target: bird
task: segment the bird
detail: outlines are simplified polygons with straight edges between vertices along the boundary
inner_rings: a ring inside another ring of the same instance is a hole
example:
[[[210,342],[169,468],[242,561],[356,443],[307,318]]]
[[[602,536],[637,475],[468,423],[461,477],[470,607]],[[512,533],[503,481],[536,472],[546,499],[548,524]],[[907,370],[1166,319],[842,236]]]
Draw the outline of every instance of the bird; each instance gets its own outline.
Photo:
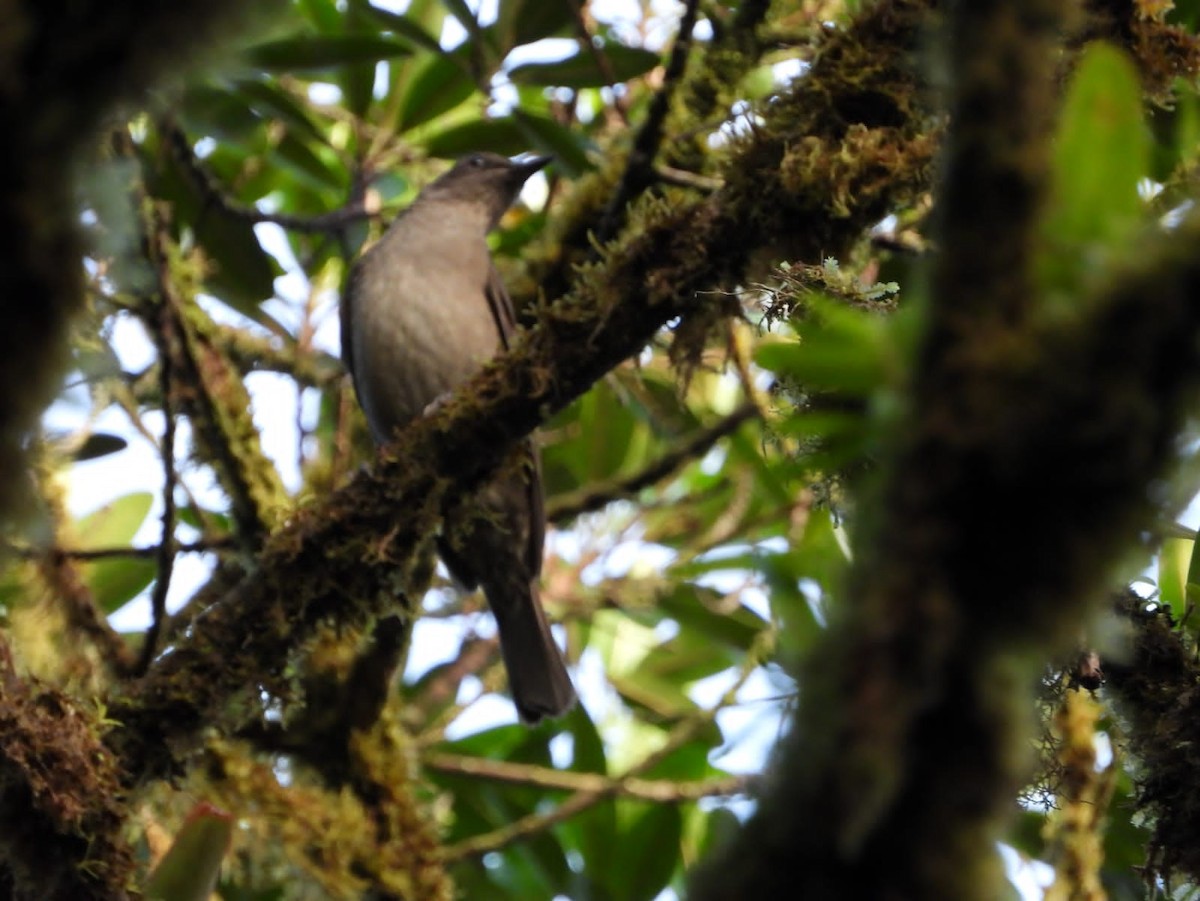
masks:
[[[375,442],[383,444],[401,427],[443,399],[513,341],[517,327],[513,303],[491,259],[486,238],[518,196],[527,179],[551,161],[544,155],[515,161],[493,152],[467,154],[425,188],[351,268],[340,307],[343,358]],[[481,586],[495,619],[512,698],[521,721],[530,724],[565,714],[576,703],[576,692],[540,601],[538,583],[542,565],[545,521],[539,454],[532,438],[521,446],[522,466],[503,469],[466,501],[444,510],[444,524],[436,540],[438,552],[454,580],[467,591]]]

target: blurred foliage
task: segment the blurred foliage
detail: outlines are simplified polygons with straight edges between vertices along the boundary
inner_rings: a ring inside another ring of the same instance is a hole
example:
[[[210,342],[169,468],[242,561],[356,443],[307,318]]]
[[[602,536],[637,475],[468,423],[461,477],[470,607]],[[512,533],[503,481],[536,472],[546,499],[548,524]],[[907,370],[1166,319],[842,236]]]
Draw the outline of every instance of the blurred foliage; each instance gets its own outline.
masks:
[[[710,335],[702,365],[682,381],[658,341],[634,364],[620,367],[542,429],[544,473],[551,516],[589,488],[610,487],[606,502],[556,518],[542,597],[564,629],[584,703],[562,721],[530,730],[488,712],[502,673],[477,601],[444,590],[411,641],[420,650],[392,699],[401,726],[382,744],[414,764],[415,794],[447,857],[450,881],[404,882],[413,895],[500,899],[652,899],[683,890],[685,870],[735,828],[747,785],[736,774],[760,766],[796,690],[787,671],[818,639],[835,610],[849,558],[855,490],[877,462],[901,405],[922,291],[911,248],[920,248],[929,197],[918,197],[836,260],[771,260],[760,280],[738,290],[740,316]],[[95,248],[86,262],[96,334],[78,342],[73,383],[52,416],[71,425],[72,452],[46,441],[45,516],[22,540],[32,550],[63,552],[90,606],[141,633],[148,599],[162,578],[160,555],[119,551],[160,541],[161,478],[135,446],[159,456],[164,416],[179,420],[170,540],[203,554],[204,574],[173,577],[182,602],[220,588],[219,575],[243,567],[229,513],[234,470],[277,467],[298,504],[333,488],[370,455],[346,380],[331,372],[333,306],[348,263],[449,159],[470,150],[554,155],[543,197],[507,216],[495,245],[506,274],[519,281],[543,236],[568,234],[593,189],[606,193],[661,85],[679,14],[645,3],[633,19],[612,19],[604,4],[501,0],[486,22],[463,0],[386,5],[359,0],[297,0],[268,36],[233,50],[116,126],[106,162],[83,177],[81,214]],[[1163,213],[1148,185],[1176,198],[1192,184],[1200,112],[1193,86],[1179,84],[1173,106],[1146,117],[1136,71],[1119,49],[1100,45],[1086,52],[1072,75],[1055,144],[1054,183],[1044,238],[1043,288],[1066,297]],[[255,826],[203,839],[235,847],[216,894],[225,899],[324,897],[336,880],[312,877],[314,867],[384,884],[388,864],[339,853],[340,829],[359,821],[312,754],[244,735],[239,760],[188,776],[191,798],[258,773],[271,784],[230,814]],[[665,126],[672,158],[700,160],[692,173],[658,172],[671,191],[704,191],[739,129],[754,128],[745,100],[769,105],[829,21],[845,24],[847,4],[803,2],[767,18],[770,45],[742,51],[741,74],[703,122],[674,111]],[[1130,815],[1137,782],[1121,771],[1108,811],[1103,877],[1111,898],[1146,897],[1135,867],[1145,860],[1148,829]],[[221,378],[267,386],[254,413],[264,448],[229,443],[227,461],[194,440],[189,420],[222,403]],[[68,615],[47,628],[46,574],[27,558],[0,582],[0,601],[16,637],[70,643],[79,622]],[[1174,531],[1157,558],[1158,600],[1176,610],[1190,610],[1200,585],[1195,533]],[[163,290],[143,245],[163,237],[170,245],[168,265],[194,288],[173,338],[157,334],[148,298]],[[704,53],[732,54],[742,3],[702,4],[693,66],[707,72]],[[163,340],[184,342],[202,362],[188,398],[162,396]],[[199,828],[164,788],[141,816],[147,835],[162,827],[181,833],[159,874]],[[42,679],[81,685],[100,668],[91,652],[51,663],[35,647],[17,649]],[[125,492],[83,517],[68,516],[60,495],[65,475]],[[1025,808],[1008,842],[1031,860],[1045,854],[1045,809]],[[699,450],[677,450],[749,402],[764,415],[741,418]],[[662,477],[626,493],[641,472],[674,454],[679,457]],[[147,208],[164,210],[165,235],[142,234],[138,219]],[[1200,4],[1177,3],[1172,16],[1193,28]],[[683,79],[692,99],[712,85]],[[1200,617],[1179,624],[1193,638]],[[196,880],[213,880],[210,860]]]

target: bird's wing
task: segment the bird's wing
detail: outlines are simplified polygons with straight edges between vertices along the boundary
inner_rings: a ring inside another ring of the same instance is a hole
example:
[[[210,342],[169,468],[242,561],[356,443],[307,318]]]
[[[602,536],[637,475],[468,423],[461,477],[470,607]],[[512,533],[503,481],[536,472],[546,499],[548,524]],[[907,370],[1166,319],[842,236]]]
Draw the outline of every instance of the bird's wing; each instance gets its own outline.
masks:
[[[511,299],[494,265],[489,265],[487,283],[485,287],[485,293],[489,307],[497,327],[503,349],[508,350],[517,328],[515,312]]]
[[[532,577],[541,573],[545,530],[545,515],[540,456],[535,438],[530,438],[526,443],[530,465],[530,472],[527,481],[529,509],[529,536],[526,551],[526,561]],[[509,350],[517,330],[515,310],[510,297],[495,267],[489,266],[488,279],[485,288],[485,294],[500,337],[501,348]]]

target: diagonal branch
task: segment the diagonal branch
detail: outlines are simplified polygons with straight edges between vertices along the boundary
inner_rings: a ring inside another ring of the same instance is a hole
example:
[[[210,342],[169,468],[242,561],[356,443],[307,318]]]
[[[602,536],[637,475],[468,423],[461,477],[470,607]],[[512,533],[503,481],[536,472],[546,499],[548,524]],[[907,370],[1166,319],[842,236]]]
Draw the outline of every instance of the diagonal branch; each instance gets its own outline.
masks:
[[[892,434],[877,491],[863,503],[843,615],[801,673],[802,697],[795,724],[777,750],[777,777],[739,838],[692,877],[696,899],[791,896],[989,899],[1003,894],[1004,872],[995,850],[1026,772],[1028,708],[1044,659],[1075,642],[1116,562],[1152,522],[1152,498],[1175,459],[1177,437],[1200,388],[1200,216],[1194,215],[1169,235],[1151,231],[1120,267],[1096,276],[1094,293],[1073,298],[1073,315],[1060,317],[1044,308],[1032,267],[1066,5],[1049,0],[961,0],[951,8],[954,129],[943,184],[941,228],[924,334],[915,354],[907,415]]]
[[[215,209],[227,217],[252,223],[271,223],[295,232],[341,234],[348,226],[377,215],[380,211],[369,204],[366,193],[359,192],[343,207],[317,215],[306,216],[266,212],[239,203],[227,195],[217,180],[210,175],[193,149],[184,131],[172,122],[166,120],[161,127],[162,133],[176,159],[199,193],[206,208]]]
[[[705,199],[667,203],[647,200],[639,211],[637,228],[605,247],[600,264],[578,271],[572,292],[541,310],[535,327],[435,413],[415,422],[381,454],[373,472],[360,473],[342,490],[293,514],[267,541],[251,570],[194,620],[189,631],[131,693],[110,703],[111,717],[121,724],[108,735],[109,746],[121,757],[131,783],[176,772],[196,746],[201,729],[238,727],[254,710],[229,702],[256,690],[289,698],[288,666],[298,648],[329,623],[358,627],[394,607],[397,587],[410,607],[426,586],[431,569],[422,563],[446,496],[470,489],[501,462],[506,452],[544,420],[584,393],[601,376],[639,351],[672,319],[702,316],[714,321],[739,311],[727,293],[712,289],[740,280],[755,253],[765,246],[803,241],[812,252],[840,253],[897,200],[928,181],[927,169],[900,155],[892,178],[851,198],[833,214],[780,174],[781,162],[810,126],[811,92],[825,90],[811,77],[764,108],[760,128],[734,148],[726,166],[726,187]],[[904,119],[887,95],[880,95],[866,112],[872,122],[886,115],[888,134],[921,161],[931,151],[924,118]],[[909,1],[872,38],[905,60],[926,7]],[[911,93],[915,75],[897,63],[878,72],[900,97]],[[843,93],[826,102],[845,105],[844,118],[862,109],[857,94]],[[811,226],[798,234],[799,221]]]

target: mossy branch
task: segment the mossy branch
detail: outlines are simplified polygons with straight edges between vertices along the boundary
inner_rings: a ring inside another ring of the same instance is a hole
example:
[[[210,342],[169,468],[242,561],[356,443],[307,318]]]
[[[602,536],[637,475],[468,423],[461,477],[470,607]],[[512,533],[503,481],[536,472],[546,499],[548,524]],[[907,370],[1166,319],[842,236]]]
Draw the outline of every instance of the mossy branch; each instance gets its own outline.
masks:
[[[779,163],[810,121],[804,108],[814,84],[804,81],[765,110],[762,127],[739,143],[728,162],[732,187],[700,201],[676,202],[646,198],[636,207],[626,234],[605,248],[603,260],[578,272],[572,292],[540,311],[537,323],[507,355],[490,365],[435,414],[418,420],[381,454],[376,467],[324,501],[300,511],[268,541],[255,569],[195,621],[193,629],[132,694],[113,704],[112,717],[123,724],[110,735],[110,744],[126,761],[131,782],[177,771],[203,727],[237,726],[249,712],[229,703],[255,687],[287,696],[287,664],[321,624],[329,621],[357,627],[389,608],[393,591],[419,598],[429,571],[422,561],[446,493],[466,491],[502,462],[507,449],[588,389],[601,376],[642,349],[664,324],[676,318],[721,315],[729,296],[711,289],[740,279],[754,252],[765,245],[807,243],[807,236],[794,235],[798,208],[814,224],[822,215],[808,194],[790,191],[779,175]],[[891,187],[864,193],[835,228],[843,243],[827,244],[826,249],[843,247],[899,196],[906,196],[927,175],[927,167],[898,167]],[[924,4],[897,3],[886,29],[875,22],[874,39],[896,56],[904,56],[915,39]],[[917,127],[881,94],[863,112],[895,123],[897,137],[908,129],[921,159],[929,153]],[[897,63],[874,70],[909,79],[898,91],[909,96],[915,76]]]
[[[5,173],[4,191],[0,191],[0,230],[13,237],[0,251],[0,307],[7,325],[0,333],[0,466],[9,474],[25,470],[24,438],[58,387],[58,379],[68,361],[65,342],[67,321],[80,307],[83,294],[81,255],[72,172],[78,150],[94,139],[101,118],[120,100],[138,95],[169,70],[179,71],[183,62],[193,60],[236,20],[244,24],[255,11],[279,10],[282,0],[163,4],[147,0],[61,4],[19,0],[6,6],[7,26],[0,35],[0,119],[6,126],[0,139],[0,170]],[[10,478],[0,483],[0,516],[8,520],[25,512],[28,493],[22,479]]]
[[[995,898],[1005,879],[995,849],[1028,768],[1028,707],[1043,661],[1070,646],[1121,553],[1152,520],[1153,490],[1174,460],[1174,441],[1200,385],[1199,216],[1169,234],[1149,233],[1132,261],[1108,275],[1094,295],[1077,297],[1078,315],[1065,321],[1044,314],[1031,273],[1060,40],[1066,29],[1060,3],[1029,0],[1020,3],[962,2],[952,7],[954,121],[943,186],[940,246],[924,339],[916,355],[907,415],[897,428],[875,492],[864,507],[843,618],[800,676],[804,689],[796,723],[778,750],[776,780],[738,841],[693,881],[700,900],[762,896]]]
[[[122,897],[134,871],[134,855],[125,838],[116,761],[103,750],[92,713],[58,690],[40,686],[18,676],[7,640],[0,636],[0,815],[9,826],[0,847],[0,865],[6,897],[72,901]]]

